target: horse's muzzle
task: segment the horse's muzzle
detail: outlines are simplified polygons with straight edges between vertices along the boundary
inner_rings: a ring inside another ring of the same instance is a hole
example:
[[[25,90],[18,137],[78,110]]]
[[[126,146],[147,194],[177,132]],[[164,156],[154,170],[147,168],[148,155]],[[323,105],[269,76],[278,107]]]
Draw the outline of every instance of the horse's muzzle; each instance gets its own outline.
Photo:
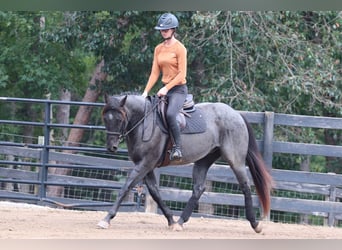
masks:
[[[108,145],[107,148],[108,151],[111,152],[115,153],[117,151],[118,147],[119,146],[113,145]]]
[[[119,143],[119,141],[112,138],[108,140],[107,143],[107,149],[109,152],[113,152],[114,153],[117,151]]]
[[[121,139],[116,136],[108,135],[107,136],[107,149],[110,153],[111,152],[115,153],[117,150],[119,146],[120,140]]]

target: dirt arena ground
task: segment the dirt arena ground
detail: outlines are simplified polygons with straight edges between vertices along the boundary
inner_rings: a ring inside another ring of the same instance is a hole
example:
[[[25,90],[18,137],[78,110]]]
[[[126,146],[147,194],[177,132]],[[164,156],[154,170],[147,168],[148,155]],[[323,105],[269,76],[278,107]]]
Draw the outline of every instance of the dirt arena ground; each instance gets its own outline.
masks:
[[[192,218],[184,226],[184,231],[172,231],[167,225],[166,219],[161,215],[152,214],[137,212],[119,212],[117,216],[112,221],[110,229],[100,229],[96,227],[97,222],[105,216],[106,212],[68,210],[51,208],[19,203],[4,202],[0,202],[0,239],[342,239],[342,228],[335,228],[316,226],[284,224],[269,222],[263,222],[263,232],[257,235],[252,229],[247,221],[243,220]]]

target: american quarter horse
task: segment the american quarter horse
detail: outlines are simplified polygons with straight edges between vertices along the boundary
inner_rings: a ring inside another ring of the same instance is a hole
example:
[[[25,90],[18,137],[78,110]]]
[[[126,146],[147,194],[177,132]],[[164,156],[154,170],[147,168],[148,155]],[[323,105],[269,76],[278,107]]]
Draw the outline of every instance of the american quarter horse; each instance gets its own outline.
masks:
[[[126,194],[137,184],[144,181],[152,197],[156,202],[166,218],[169,226],[176,230],[181,230],[183,223],[187,222],[205,189],[205,180],[209,167],[219,158],[225,160],[231,167],[237,179],[244,196],[246,217],[254,231],[259,233],[262,229],[253,209],[251,191],[246,166],[249,167],[259,200],[262,207],[263,216],[267,216],[270,210],[270,194],[272,187],[272,179],[257,147],[256,141],[251,127],[242,115],[224,103],[198,103],[194,107],[201,111],[207,125],[205,132],[197,134],[182,134],[182,147],[183,157],[181,161],[170,161],[171,165],[181,165],[193,163],[193,192],[177,222],[174,220],[172,211],[163,201],[156,185],[156,180],[153,170],[160,165],[164,158],[169,136],[156,126],[150,140],[143,140],[142,135],[144,128],[142,121],[146,115],[144,110],[146,99],[139,95],[106,96],[102,115],[107,134],[107,149],[113,152],[117,150],[120,140],[125,136],[129,156],[135,165],[125,183],[120,191],[117,199],[105,218],[98,223],[99,228],[108,228],[111,220],[115,217],[122,201]]]

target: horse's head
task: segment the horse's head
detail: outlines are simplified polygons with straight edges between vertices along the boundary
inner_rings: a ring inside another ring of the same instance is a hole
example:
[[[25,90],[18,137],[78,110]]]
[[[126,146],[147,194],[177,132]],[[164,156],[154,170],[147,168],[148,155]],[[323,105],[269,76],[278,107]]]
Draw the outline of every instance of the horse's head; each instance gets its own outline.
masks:
[[[125,109],[125,104],[128,96],[120,97],[116,97],[112,96],[110,97],[106,95],[105,98],[106,105],[104,107],[102,113],[102,117],[105,125],[107,136],[107,149],[112,152],[116,152],[117,149],[126,129],[127,123],[128,123],[127,118],[127,113]]]

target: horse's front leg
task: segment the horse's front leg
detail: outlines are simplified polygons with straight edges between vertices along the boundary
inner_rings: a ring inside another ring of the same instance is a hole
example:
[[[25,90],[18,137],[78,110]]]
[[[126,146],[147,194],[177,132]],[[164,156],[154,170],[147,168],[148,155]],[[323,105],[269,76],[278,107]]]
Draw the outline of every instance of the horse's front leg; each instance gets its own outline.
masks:
[[[147,187],[149,192],[153,199],[158,205],[159,207],[162,211],[164,215],[167,219],[169,227],[175,224],[175,222],[173,218],[173,214],[169,207],[164,203],[162,199],[158,189],[155,175],[153,171],[152,171],[148,173],[145,178],[145,183]]]
[[[142,181],[142,180],[148,171],[147,169],[142,169],[141,167],[137,166],[136,166],[130,174],[124,185],[121,189],[118,195],[118,197],[111,209],[108,212],[108,213],[104,219],[102,220],[97,224],[99,228],[107,229],[110,225],[110,220],[114,218],[115,217],[120,206],[123,200],[129,191],[137,184]]]

